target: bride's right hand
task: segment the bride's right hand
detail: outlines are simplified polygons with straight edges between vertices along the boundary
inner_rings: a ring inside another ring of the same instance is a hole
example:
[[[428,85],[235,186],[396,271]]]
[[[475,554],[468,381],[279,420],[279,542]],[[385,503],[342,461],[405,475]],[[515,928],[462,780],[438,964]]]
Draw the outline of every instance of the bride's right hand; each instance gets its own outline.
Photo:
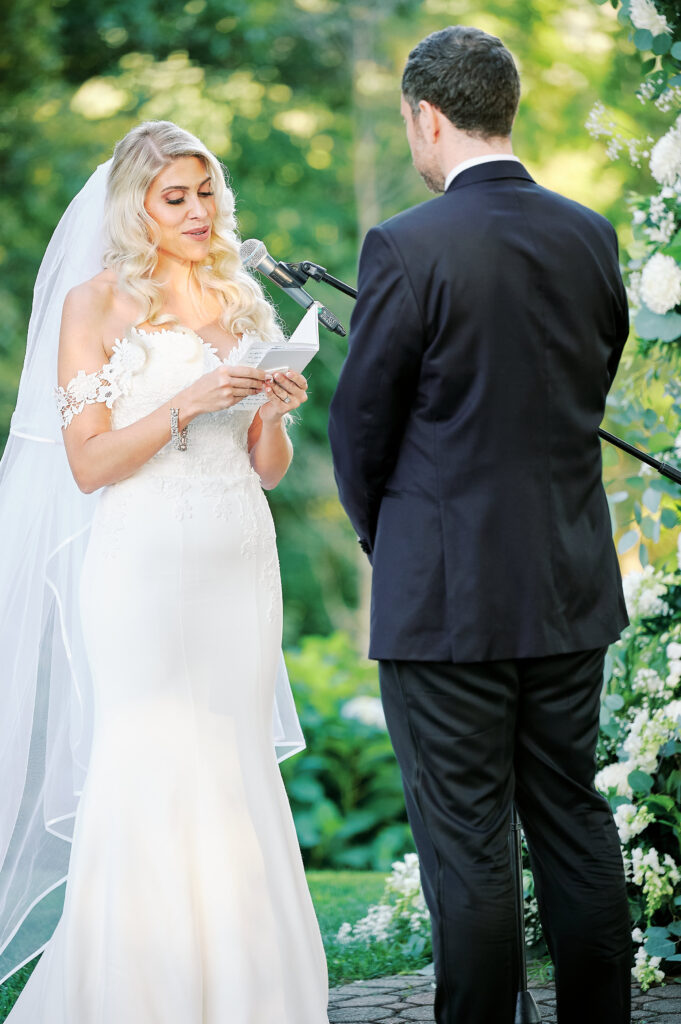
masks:
[[[190,409],[192,417],[200,414],[229,408],[247,396],[261,393],[264,389],[266,376],[265,372],[257,368],[237,365],[233,366],[224,364],[204,374],[185,389],[183,395]]]

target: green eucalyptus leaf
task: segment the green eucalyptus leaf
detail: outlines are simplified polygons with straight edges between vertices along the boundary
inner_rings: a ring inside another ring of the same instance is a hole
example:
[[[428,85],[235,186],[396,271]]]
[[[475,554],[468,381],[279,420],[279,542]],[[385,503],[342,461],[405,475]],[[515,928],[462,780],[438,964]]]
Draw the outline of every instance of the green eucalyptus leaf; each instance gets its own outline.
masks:
[[[639,338],[646,340],[674,341],[681,336],[681,315],[672,312],[662,315],[653,312],[643,305],[634,319],[634,328]]]
[[[618,554],[624,554],[634,546],[638,542],[639,538],[638,531],[632,530],[624,534],[620,539],[617,545]]]
[[[681,60],[681,41],[676,41],[678,42],[674,42],[671,48],[671,54],[675,59]]]
[[[634,32],[633,41],[638,50],[644,51],[651,50],[653,43],[653,35],[648,29],[638,29]]]
[[[648,452],[653,454],[670,449],[674,444],[674,438],[671,434],[661,431],[652,435],[646,445]]]
[[[668,939],[654,938],[645,940],[644,947],[647,954],[651,957],[656,956],[665,959],[670,958],[676,954],[676,943]]]
[[[655,543],[659,542],[660,529],[660,525],[659,521],[646,516],[642,518],[641,529],[644,536]]]
[[[654,783],[654,779],[649,774],[637,769],[628,774],[628,780],[629,784],[635,793],[649,794]]]
[[[661,521],[663,526],[668,529],[671,529],[677,526],[679,521],[677,514],[673,509],[668,508],[664,508],[661,513]]]
[[[656,514],[659,508],[661,497],[661,493],[652,489],[649,486],[643,493],[642,501],[644,505],[651,513]]]
[[[649,558],[648,551],[645,545],[641,544],[639,548],[639,560],[644,568],[649,562]]]
[[[667,53],[670,51],[672,43],[671,38],[668,33],[664,33],[655,37],[654,38],[652,44],[653,53],[657,55],[662,55]]]
[[[625,703],[624,699],[620,694],[617,693],[613,694],[609,694],[604,698],[604,703],[608,709],[616,711],[624,707]]]

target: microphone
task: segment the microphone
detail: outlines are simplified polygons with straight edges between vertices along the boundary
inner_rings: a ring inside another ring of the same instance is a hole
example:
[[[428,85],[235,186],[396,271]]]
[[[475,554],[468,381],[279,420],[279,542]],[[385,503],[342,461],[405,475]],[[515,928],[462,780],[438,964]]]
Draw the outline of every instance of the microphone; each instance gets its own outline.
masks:
[[[344,337],[346,332],[339,320],[323,305],[315,300],[301,285],[307,281],[307,277],[302,273],[298,275],[294,270],[275,260],[268,252],[263,242],[256,239],[248,239],[241,244],[240,255],[244,267],[254,269],[266,276],[281,288],[302,307],[308,309],[314,302],[317,306],[319,322],[333,332]]]

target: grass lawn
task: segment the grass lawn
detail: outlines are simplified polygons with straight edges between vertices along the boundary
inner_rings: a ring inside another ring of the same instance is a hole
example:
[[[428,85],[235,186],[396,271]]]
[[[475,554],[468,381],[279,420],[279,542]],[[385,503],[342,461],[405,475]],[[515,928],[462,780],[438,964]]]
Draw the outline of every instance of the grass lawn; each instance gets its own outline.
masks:
[[[387,873],[364,871],[309,871],[306,876],[319,923],[327,958],[330,987],[336,986],[348,981],[416,971],[431,962],[430,946],[419,956],[406,956],[399,950],[383,949],[376,945],[354,948],[337,943],[335,937],[341,925],[346,921],[352,924],[365,915],[370,905],[379,901],[384,889]],[[0,1024],[4,1021],[37,962],[37,958],[10,978],[0,989]],[[543,956],[533,961],[529,966],[530,980],[539,983],[548,981],[552,976],[552,969],[547,957]]]
[[[365,915],[370,904],[378,902],[383,892],[387,873],[364,871],[308,871],[307,879],[320,926],[326,952],[330,987],[355,979],[379,977],[404,972],[412,972],[426,966],[431,960],[430,952],[417,956],[406,956],[398,950],[383,949],[376,945],[355,948],[337,943],[335,937],[340,926],[346,921],[352,924]]]

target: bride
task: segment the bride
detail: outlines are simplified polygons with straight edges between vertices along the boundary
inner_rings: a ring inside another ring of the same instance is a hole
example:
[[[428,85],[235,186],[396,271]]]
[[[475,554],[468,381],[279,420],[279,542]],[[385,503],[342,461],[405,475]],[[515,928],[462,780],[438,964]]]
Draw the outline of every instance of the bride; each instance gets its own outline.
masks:
[[[0,475],[0,522],[11,566],[0,582],[11,623],[0,631],[0,658],[15,667],[1,684],[0,773],[11,782],[0,806],[0,982],[42,949],[41,958],[6,1020],[18,1024],[327,1024],[327,977],[324,950],[277,761],[305,747],[281,656],[281,593],[273,523],[262,489],[277,486],[293,457],[284,416],[306,402],[306,378],[294,372],[265,373],[238,362],[250,334],[271,342],[282,339],[273,311],[256,281],[241,267],[232,196],[219,163],[198,139],[169,122],[152,120],[130,130],[71,205],[54,234],[38,279],[18,402]],[[64,880],[63,909],[50,903]]]

